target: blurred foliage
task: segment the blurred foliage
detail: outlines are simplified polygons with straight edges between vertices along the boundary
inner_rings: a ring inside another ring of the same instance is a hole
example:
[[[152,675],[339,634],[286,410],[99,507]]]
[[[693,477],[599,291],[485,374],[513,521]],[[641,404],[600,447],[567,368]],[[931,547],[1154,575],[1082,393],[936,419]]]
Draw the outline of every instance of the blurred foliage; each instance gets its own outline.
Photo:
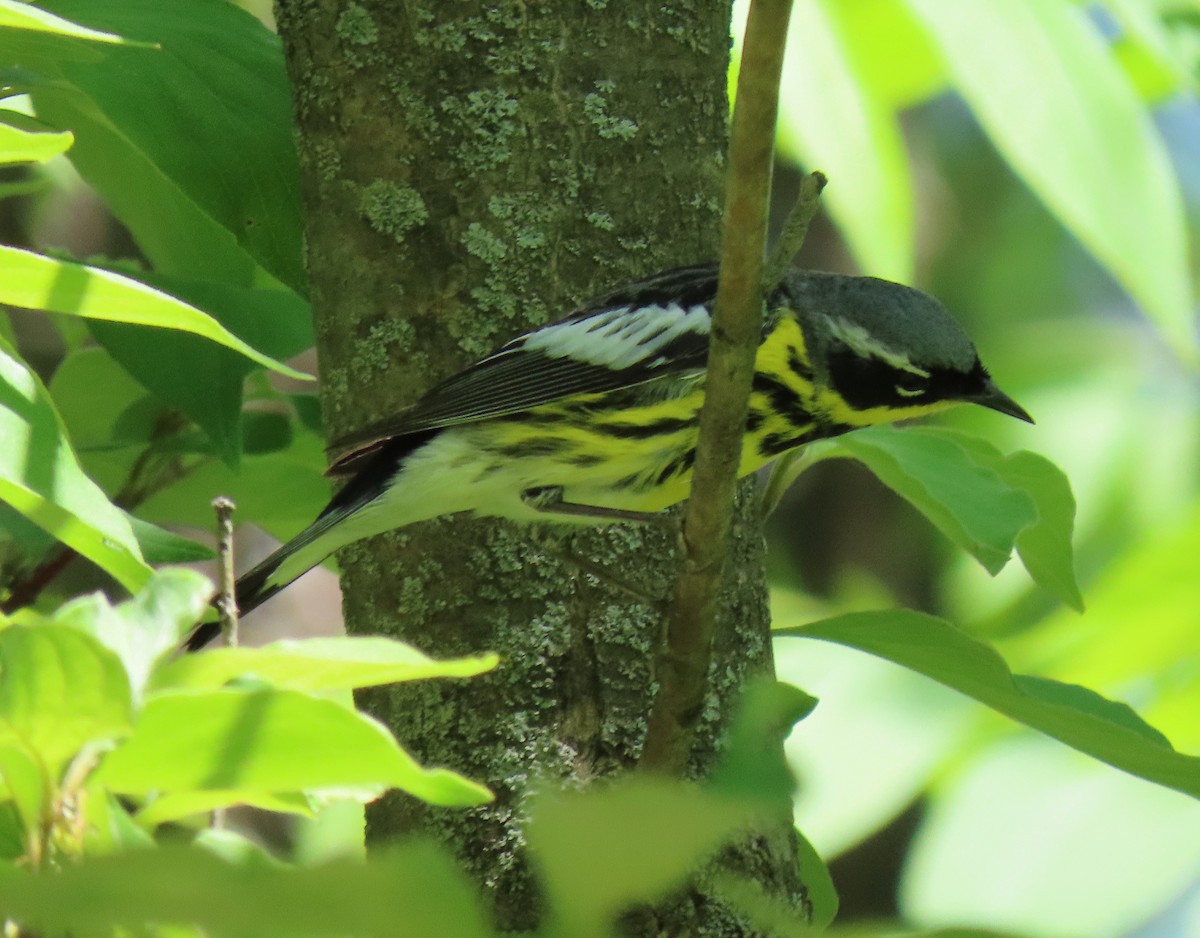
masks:
[[[809,449],[773,479],[775,623],[793,636],[779,641],[779,673],[822,699],[788,742],[815,927],[834,918],[839,881],[868,878],[896,920],[867,923],[843,907],[854,934],[972,934],[971,925],[1031,936],[1122,936],[1158,919],[1161,935],[1190,935],[1200,917],[1200,805],[1200,702],[1200,411],[1194,290],[1200,194],[1200,5],[1194,0],[796,0],[780,117],[780,193],[802,165],[830,175],[826,204],[837,231],[813,232],[803,262],[912,281],[938,295],[966,324],[999,383],[1040,420],[1032,429],[982,412],[953,412],[944,427],[870,431]],[[0,315],[0,580],[5,585],[0,664],[0,909],[53,933],[178,920],[224,933],[392,933],[401,907],[417,935],[454,920],[464,936],[488,933],[461,873],[440,848],[412,843],[364,864],[358,803],[390,785],[440,803],[466,804],[484,796],[477,784],[413,762],[387,733],[345,705],[345,689],[366,683],[477,673],[488,661],[433,662],[403,646],[312,643],[214,651],[173,663],[166,654],[203,608],[207,584],[151,565],[201,558],[206,548],[157,525],[207,527],[212,496],[233,495],[242,519],[287,538],[315,515],[328,496],[318,408],[284,360],[311,346],[288,89],[265,3],[143,0],[0,0],[0,303],[41,312]],[[750,699],[725,764],[708,789],[637,780],[586,795],[544,794],[528,824],[558,934],[605,935],[621,909],[665,895],[764,804],[788,797],[788,769],[761,760],[762,744],[811,709],[811,698],[779,690]],[[300,814],[346,793],[304,826],[289,867],[237,835],[175,822],[238,802]],[[915,838],[902,838],[899,885],[837,857],[915,812],[921,814]],[[788,935],[800,930],[748,881],[722,881],[711,888],[760,925]],[[128,602],[82,597],[64,570],[78,554]],[[137,854],[156,837],[192,846]],[[402,875],[411,890],[371,906]],[[251,724],[259,735],[252,746],[226,743]]]
[[[1200,382],[1196,367],[1196,228],[1200,213],[1200,110],[1200,6],[1189,0],[935,2],[931,0],[799,2],[789,51],[798,80],[784,89],[782,156],[831,174],[826,203],[848,251],[863,272],[915,276],[966,322],[996,380],[1038,419],[1031,429],[981,413],[954,412],[940,422],[982,432],[1003,450],[1025,445],[1052,459],[1069,477],[1078,507],[1074,543],[1084,614],[1037,587],[1012,565],[994,578],[965,555],[938,547],[926,522],[841,461],[808,467],[777,513],[772,536],[776,627],[792,627],[824,615],[907,604],[947,618],[1000,651],[1014,672],[1088,687],[1131,705],[1183,752],[1200,753]],[[1003,722],[922,679],[843,648],[780,643],[779,672],[823,700],[788,743],[800,780],[797,822],[834,866],[834,876],[883,888],[888,869],[854,865],[864,839],[895,844],[888,827],[919,805],[917,835],[907,853],[886,858],[902,868],[894,912],[916,926],[974,925],[1030,936],[1192,935],[1200,902],[1200,808],[1194,800],[1130,778]],[[844,267],[835,244],[825,243],[803,258],[813,266]],[[849,80],[855,106],[833,105]]]

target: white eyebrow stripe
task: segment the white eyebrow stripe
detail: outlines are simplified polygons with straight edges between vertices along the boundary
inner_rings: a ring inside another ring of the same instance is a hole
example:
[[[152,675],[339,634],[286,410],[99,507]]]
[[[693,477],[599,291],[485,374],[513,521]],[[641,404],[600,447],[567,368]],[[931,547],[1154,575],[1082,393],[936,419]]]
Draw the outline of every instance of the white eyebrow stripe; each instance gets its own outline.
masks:
[[[912,363],[907,354],[896,351],[883,344],[869,334],[863,327],[840,318],[825,316],[831,333],[860,355],[864,357],[875,357],[898,369],[923,378],[930,378],[930,372]]]
[[[621,307],[576,321],[548,326],[527,337],[522,344],[525,349],[541,352],[553,358],[568,358],[589,364],[619,369],[644,361],[652,367],[665,363],[666,359],[655,355],[679,336],[688,332],[707,336],[710,326],[710,315],[707,306],[697,304],[686,309],[678,304],[642,306],[636,309]]]

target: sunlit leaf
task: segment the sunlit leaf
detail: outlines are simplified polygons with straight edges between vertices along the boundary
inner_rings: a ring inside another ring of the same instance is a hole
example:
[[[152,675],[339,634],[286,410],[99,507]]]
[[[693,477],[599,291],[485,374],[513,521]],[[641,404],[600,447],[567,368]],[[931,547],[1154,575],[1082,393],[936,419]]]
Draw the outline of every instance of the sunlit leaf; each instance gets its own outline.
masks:
[[[133,593],[150,577],[151,570],[141,559],[139,547],[126,517],[81,470],[45,388],[5,342],[0,339],[0,437],[5,443],[0,449],[0,498],[23,516],[105,570]]]
[[[459,806],[477,805],[490,799],[486,789],[446,769],[425,769],[415,762],[380,724],[335,702],[291,691],[213,691],[159,693],[148,698],[130,739],[107,757],[98,778],[112,790],[127,794],[197,790],[261,793],[308,791],[353,791],[366,798],[395,786],[432,803]]]
[[[52,258],[9,246],[0,245],[0,302],[28,309],[40,309],[69,315],[183,331],[198,335],[238,352],[258,364],[293,378],[306,379],[310,377],[256,351],[203,311],[129,277],[91,266]]]
[[[45,768],[37,751],[28,748],[18,741],[10,740],[8,744],[0,745],[0,800],[11,801],[16,810],[23,831],[30,832],[39,830],[45,819],[48,800],[53,796],[53,790],[44,774]],[[24,852],[24,836],[17,836],[17,853],[8,853],[0,846],[0,856],[13,857]],[[5,839],[0,835],[0,844]]]
[[[216,688],[237,676],[251,674],[276,686],[305,691],[368,687],[388,683],[443,677],[463,678],[478,675],[495,667],[499,657],[493,654],[437,661],[399,641],[381,637],[333,637],[276,642],[260,647],[213,648],[202,653],[180,657],[159,668],[155,675],[155,687]]]
[[[48,782],[56,782],[62,767],[88,743],[102,743],[122,736],[130,729],[131,707],[130,687],[124,669],[116,656],[79,630],[59,625],[33,627],[16,625],[0,631],[0,746],[20,748],[48,769]]]
[[[213,594],[213,586],[201,573],[185,568],[170,568],[157,571],[145,586],[131,599],[114,606],[102,595],[97,593],[71,601],[57,611],[51,621],[85,631],[119,656],[126,669],[135,695],[140,696],[155,661],[176,648],[207,606]]]
[[[0,0],[0,27],[50,33],[67,37],[109,43],[121,43],[125,41],[118,35],[92,29],[54,15],[44,10],[17,0]]]
[[[1125,67],[1141,96],[1151,102],[1159,101],[1183,87],[1194,87],[1199,76],[1193,74],[1189,57],[1177,51],[1167,28],[1161,11],[1155,9],[1155,4],[1139,0],[1106,0],[1105,4],[1112,12],[1122,27],[1124,34],[1121,41],[1114,46],[1119,62]]]
[[[849,51],[852,55],[856,73],[880,100],[898,108],[905,108],[924,102],[946,86],[948,76],[924,27],[902,0],[843,0],[837,7]]]
[[[313,812],[312,804],[306,796],[296,793],[273,793],[220,790],[202,790],[198,791],[181,791],[157,795],[136,813],[137,823],[147,828],[153,828],[163,824],[210,813],[233,804],[256,808],[261,810],[304,817],[311,816]]]
[[[68,150],[73,143],[73,136],[70,132],[59,131],[12,111],[0,109],[0,164],[44,162]]]

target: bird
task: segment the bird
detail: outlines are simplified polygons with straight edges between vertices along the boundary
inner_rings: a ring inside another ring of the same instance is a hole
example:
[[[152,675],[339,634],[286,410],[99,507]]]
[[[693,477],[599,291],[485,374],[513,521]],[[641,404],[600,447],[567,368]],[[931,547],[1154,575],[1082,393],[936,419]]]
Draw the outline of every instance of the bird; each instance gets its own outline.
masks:
[[[518,520],[590,524],[651,520],[689,495],[718,275],[716,263],[673,268],[610,290],[557,321],[521,335],[436,386],[405,411],[333,442],[330,475],[348,479],[310,525],[235,582],[238,610],[248,613],[350,542],[438,516],[463,512]],[[739,468],[742,477],[803,444],[878,424],[925,416],[958,403],[973,403],[1031,423],[1031,416],[993,382],[968,335],[939,301],[915,288],[875,278],[793,268],[766,297]],[[200,648],[220,630],[207,622],[194,631],[187,647]]]

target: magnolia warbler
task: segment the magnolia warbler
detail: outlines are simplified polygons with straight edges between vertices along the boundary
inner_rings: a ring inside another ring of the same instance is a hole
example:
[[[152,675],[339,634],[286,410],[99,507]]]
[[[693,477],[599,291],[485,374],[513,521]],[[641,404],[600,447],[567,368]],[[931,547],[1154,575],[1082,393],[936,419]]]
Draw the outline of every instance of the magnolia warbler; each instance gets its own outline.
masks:
[[[646,519],[688,497],[704,392],[707,349],[718,271],[712,264],[674,269],[616,288],[552,324],[525,333],[432,389],[407,411],[333,444],[331,475],[350,478],[312,524],[237,581],[236,598],[241,611],[250,611],[347,543],[436,516],[464,512],[524,520],[596,523]],[[1030,416],[992,382],[969,338],[938,301],[917,290],[880,279],[795,270],[768,296],[738,472],[743,476],[802,444],[867,426],[925,415],[959,402],[973,402],[1032,423]],[[195,634],[190,645],[197,648],[216,632],[212,625]]]

